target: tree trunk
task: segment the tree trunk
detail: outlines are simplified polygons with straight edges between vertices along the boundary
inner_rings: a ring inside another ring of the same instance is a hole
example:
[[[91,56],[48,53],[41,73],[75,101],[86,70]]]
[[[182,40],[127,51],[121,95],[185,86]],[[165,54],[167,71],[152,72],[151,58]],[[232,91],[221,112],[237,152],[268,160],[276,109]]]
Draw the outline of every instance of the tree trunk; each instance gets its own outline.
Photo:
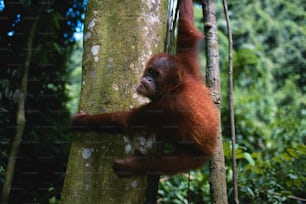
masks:
[[[212,0],[203,0],[204,12],[205,20],[204,25],[206,40],[206,53],[207,57],[206,78],[206,82],[211,91],[212,96],[216,104],[220,108],[221,101],[220,84],[219,56],[217,35],[216,18],[216,13],[214,4]],[[228,203],[227,196],[226,176],[225,167],[223,145],[221,128],[220,131],[217,142],[217,151],[210,161],[210,185],[211,191],[212,203],[223,204]],[[222,126],[220,122],[220,127]]]
[[[135,87],[142,73],[146,62],[152,54],[163,51],[166,34],[167,0],[155,1],[144,1],[138,0],[134,1],[90,0],[87,5],[84,32],[83,77],[80,105],[80,110],[91,114],[119,110],[127,110],[145,101],[136,94]],[[146,177],[128,178],[119,178],[113,173],[112,166],[113,159],[127,157],[137,147],[142,147],[144,137],[136,137],[134,141],[123,135],[111,135],[89,132],[91,133],[77,133],[72,144],[62,195],[61,203],[104,203],[108,204],[115,203],[144,203],[147,184]]]

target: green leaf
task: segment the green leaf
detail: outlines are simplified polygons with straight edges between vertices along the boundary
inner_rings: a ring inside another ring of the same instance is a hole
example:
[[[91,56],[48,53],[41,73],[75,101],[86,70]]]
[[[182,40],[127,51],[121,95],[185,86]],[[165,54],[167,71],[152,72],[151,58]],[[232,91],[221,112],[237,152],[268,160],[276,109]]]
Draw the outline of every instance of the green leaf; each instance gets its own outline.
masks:
[[[255,162],[251,155],[249,153],[245,152],[244,155],[245,158],[249,163],[250,164],[254,166],[255,164]]]
[[[292,148],[288,148],[287,150],[290,156],[296,158],[298,158],[299,157],[298,150]]]

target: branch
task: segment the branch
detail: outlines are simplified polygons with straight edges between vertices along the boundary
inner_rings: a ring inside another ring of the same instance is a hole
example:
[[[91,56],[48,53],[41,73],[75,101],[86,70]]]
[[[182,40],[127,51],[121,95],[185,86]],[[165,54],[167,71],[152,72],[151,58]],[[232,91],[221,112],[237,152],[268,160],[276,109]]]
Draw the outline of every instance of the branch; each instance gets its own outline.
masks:
[[[303,198],[292,195],[288,195],[287,198],[293,199],[301,201],[306,202],[306,198]],[[273,195],[282,196],[282,194],[281,193],[273,192],[268,192],[268,193]]]
[[[10,153],[6,171],[5,180],[3,186],[1,198],[1,202],[8,203],[9,199],[10,191],[14,174],[16,160],[18,155],[20,143],[21,143],[25,125],[26,123],[24,105],[25,107],[25,100],[27,93],[28,74],[31,61],[33,41],[39,18],[36,18],[29,32],[27,42],[27,50],[25,58],[24,67],[24,71],[20,87],[20,91],[18,101],[18,106],[16,124],[17,124],[16,131],[16,135],[12,144],[11,151]]]
[[[235,122],[234,109],[233,88],[233,53],[232,55],[233,47],[232,32],[230,24],[230,21],[228,13],[227,2],[226,0],[223,0],[223,4],[224,12],[226,20],[226,23],[228,35],[228,85],[229,89],[228,90],[230,118],[231,137],[232,139],[232,162],[233,178],[234,198],[235,203],[238,204],[239,202],[238,195],[237,174],[236,152],[236,143]]]
[[[229,88],[229,101],[230,121],[231,136],[232,142],[232,162],[233,180],[234,196],[234,200],[236,204],[239,204],[238,192],[237,179],[237,174],[236,153],[236,144],[235,125],[234,112],[233,91],[233,76],[232,55],[232,51],[233,47],[232,38],[232,34],[230,25],[230,21],[228,12],[227,1],[223,0],[224,13],[225,13],[227,27],[228,35],[229,47],[228,45],[229,51],[229,56],[228,54],[229,60],[228,68],[229,78],[228,82]]]

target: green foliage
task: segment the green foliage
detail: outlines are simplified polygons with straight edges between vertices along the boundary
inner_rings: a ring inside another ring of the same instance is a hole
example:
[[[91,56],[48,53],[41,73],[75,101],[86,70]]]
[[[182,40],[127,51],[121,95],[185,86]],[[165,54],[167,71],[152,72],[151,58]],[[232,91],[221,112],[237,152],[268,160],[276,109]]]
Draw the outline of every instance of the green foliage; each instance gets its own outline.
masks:
[[[306,167],[305,158],[306,160],[306,146],[303,144],[299,144],[292,147],[288,147],[278,154],[274,156],[266,158],[263,152],[255,152],[251,154],[252,158],[256,161],[254,164],[250,163],[248,164],[238,159],[239,163],[239,173],[240,177],[239,182],[239,187],[242,194],[242,200],[264,203],[287,202],[293,202],[290,198],[291,195],[302,196],[306,187],[306,175],[304,171]]]
[[[172,177],[163,177],[160,182],[159,191],[159,203],[163,204],[167,204],[167,203],[171,204],[175,203],[180,204],[184,203],[189,204],[193,204],[210,203],[209,191],[208,174],[207,168],[204,173],[204,170],[191,171],[190,176],[187,174],[180,175]],[[189,192],[187,191],[189,187]]]
[[[69,99],[66,85],[68,81],[70,64],[68,62],[75,42],[73,36],[77,26],[81,21],[81,16],[84,12],[83,1],[58,2],[54,1],[42,4],[38,1],[17,1],[13,4],[6,0],[5,7],[0,13],[0,54],[1,62],[0,77],[0,185],[0,192],[2,186],[11,144],[16,132],[16,116],[20,82],[23,75],[24,61],[26,52],[31,51],[31,62],[29,70],[25,108],[26,125],[16,164],[13,185],[11,189],[10,203],[54,203],[59,197],[61,190],[69,147],[71,134],[68,129],[70,113],[66,105]],[[32,50],[27,50],[27,36],[35,18],[39,19]]]
[[[301,71],[301,67],[305,67],[305,56],[300,53],[305,53],[305,15],[301,1],[276,1],[267,0],[254,2],[246,0],[229,2],[229,7],[232,13],[231,17],[234,42],[234,53],[235,109],[237,140],[237,154],[239,173],[239,189],[240,201],[244,203],[298,203],[298,199],[294,199],[293,196],[301,197],[305,196],[302,191],[305,187],[305,147],[305,114],[306,102],[303,98],[305,87],[304,79],[305,72]],[[227,101],[224,100],[223,119],[223,127],[228,123]],[[227,166],[231,163],[231,151],[226,152]],[[226,63],[222,63],[222,74],[226,69]],[[227,49],[221,45],[221,52]],[[225,145],[230,150],[228,141]],[[228,129],[224,128],[225,136]],[[224,99],[228,96],[224,92]]]
[[[69,78],[69,83],[66,84],[66,88],[68,92],[70,99],[69,101],[66,105],[70,113],[74,113],[78,112],[79,103],[80,97],[81,84],[82,64],[82,53],[83,55],[82,48],[81,50],[83,41],[81,39],[75,46],[71,56],[67,63],[68,69],[70,71]]]

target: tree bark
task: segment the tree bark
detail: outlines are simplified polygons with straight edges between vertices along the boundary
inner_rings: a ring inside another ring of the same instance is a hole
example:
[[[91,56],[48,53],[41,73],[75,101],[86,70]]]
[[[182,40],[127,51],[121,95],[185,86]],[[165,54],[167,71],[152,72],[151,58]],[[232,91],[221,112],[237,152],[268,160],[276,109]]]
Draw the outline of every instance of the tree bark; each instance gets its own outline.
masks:
[[[206,82],[211,91],[212,96],[215,102],[219,109],[221,104],[220,80],[219,59],[219,53],[217,35],[216,17],[216,13],[214,4],[212,0],[203,0],[204,21],[204,30],[206,38],[206,53],[207,57],[206,78]],[[226,174],[225,167],[223,145],[221,128],[220,131],[217,142],[217,150],[215,155],[211,158],[210,163],[210,188],[211,193],[212,203],[223,204],[228,203],[227,196]],[[219,119],[221,116],[219,113]],[[221,126],[221,121],[220,123],[220,128]]]
[[[121,1],[116,2],[112,0],[90,0],[87,4],[84,32],[84,44],[82,86],[80,105],[80,111],[84,111],[90,114],[120,110],[127,110],[146,101],[136,94],[135,87],[141,75],[147,61],[153,53],[163,52],[166,33],[167,0],[155,1],[151,0]],[[77,133],[72,144],[62,194],[61,203],[104,203],[108,204],[115,203],[144,203],[147,184],[146,177],[124,178],[119,178],[113,173],[112,166],[113,159],[127,157],[137,146],[145,150],[147,142],[151,139],[144,136],[138,136],[134,140],[122,135],[111,135],[89,132],[91,133]]]
[[[14,139],[12,145],[10,153],[6,170],[5,179],[3,186],[1,198],[1,203],[9,203],[9,196],[15,170],[15,165],[19,150],[20,145],[24,131],[25,123],[26,125],[25,110],[25,104],[27,92],[28,76],[31,61],[33,42],[34,36],[35,38],[35,33],[39,19],[38,16],[34,21],[30,30],[28,34],[27,43],[27,51],[25,55],[24,70],[20,87],[19,95],[18,100],[18,106],[16,124],[16,134]]]

